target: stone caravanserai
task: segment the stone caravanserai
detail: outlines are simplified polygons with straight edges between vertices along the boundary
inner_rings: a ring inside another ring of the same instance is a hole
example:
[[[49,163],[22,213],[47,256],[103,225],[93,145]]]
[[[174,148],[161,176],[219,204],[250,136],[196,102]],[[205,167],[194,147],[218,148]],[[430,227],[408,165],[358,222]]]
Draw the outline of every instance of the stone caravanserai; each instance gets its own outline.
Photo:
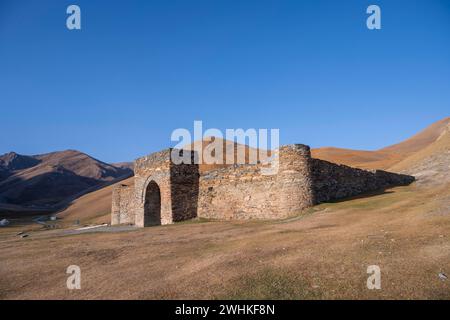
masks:
[[[274,174],[262,174],[262,170],[267,167],[267,163],[231,165],[200,172],[198,164],[175,164],[171,159],[172,148],[137,159],[134,164],[135,177],[132,185],[121,184],[113,190],[112,211],[112,225],[123,224],[132,224],[140,227],[163,225],[194,218],[203,218],[223,220],[240,219],[282,219],[299,213],[304,209],[319,203],[342,199],[399,185],[408,185],[414,181],[414,177],[380,170],[368,171],[312,158],[309,146],[297,144],[280,147],[276,152],[278,159],[278,171]],[[189,152],[193,163],[197,152],[184,150],[181,152]]]

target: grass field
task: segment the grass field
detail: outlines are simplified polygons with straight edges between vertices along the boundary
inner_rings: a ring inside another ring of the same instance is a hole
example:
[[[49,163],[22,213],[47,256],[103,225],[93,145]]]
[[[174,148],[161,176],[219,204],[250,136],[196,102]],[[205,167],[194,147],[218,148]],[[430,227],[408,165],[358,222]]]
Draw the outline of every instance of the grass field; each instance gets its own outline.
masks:
[[[450,299],[450,280],[440,280],[438,273],[450,274],[450,189],[448,185],[425,188],[414,185],[387,190],[383,193],[334,203],[322,204],[289,219],[276,221],[214,222],[202,220],[123,232],[93,233],[66,236],[61,230],[44,231],[35,225],[28,238],[20,238],[16,233],[30,226],[19,225],[0,229],[0,299],[185,299],[381,299]],[[66,267],[77,264],[81,269],[81,290],[67,290],[66,285]],[[382,290],[368,290],[366,286],[368,265],[381,266]]]

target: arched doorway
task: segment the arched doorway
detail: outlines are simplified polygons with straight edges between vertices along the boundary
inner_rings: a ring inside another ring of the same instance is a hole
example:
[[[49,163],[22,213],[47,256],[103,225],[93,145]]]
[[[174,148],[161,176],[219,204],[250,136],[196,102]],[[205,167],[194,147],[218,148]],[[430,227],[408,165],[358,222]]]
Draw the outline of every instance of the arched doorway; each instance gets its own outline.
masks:
[[[161,225],[161,198],[160,189],[157,183],[153,181],[151,181],[146,188],[144,210],[144,227],[150,226]]]

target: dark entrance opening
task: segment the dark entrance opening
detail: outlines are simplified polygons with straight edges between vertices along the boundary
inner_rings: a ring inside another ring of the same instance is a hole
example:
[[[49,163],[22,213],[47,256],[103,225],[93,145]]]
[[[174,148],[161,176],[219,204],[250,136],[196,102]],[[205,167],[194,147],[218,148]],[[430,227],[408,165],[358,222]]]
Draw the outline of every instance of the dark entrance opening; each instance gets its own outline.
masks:
[[[146,227],[150,226],[161,225],[161,200],[160,189],[158,185],[152,180],[148,185],[146,190],[146,194],[144,208],[144,226]]]

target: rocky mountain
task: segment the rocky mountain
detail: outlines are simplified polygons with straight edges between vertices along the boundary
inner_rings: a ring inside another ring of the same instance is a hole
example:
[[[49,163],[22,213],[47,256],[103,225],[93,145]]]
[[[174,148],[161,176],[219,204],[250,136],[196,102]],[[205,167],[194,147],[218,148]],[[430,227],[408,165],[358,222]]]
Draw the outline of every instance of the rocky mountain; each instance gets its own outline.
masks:
[[[119,167],[102,162],[78,151],[72,150],[30,156],[21,155],[13,152],[0,156],[0,208],[19,208],[24,210],[33,209],[39,210],[46,209],[51,210],[67,203],[83,194],[131,176],[134,172],[126,167]]]
[[[113,163],[112,165],[118,168],[127,169],[133,170],[134,172],[134,162],[122,162],[118,163]]]
[[[39,162],[39,160],[32,157],[20,155],[14,152],[11,152],[0,156],[0,181],[6,178],[11,175],[15,171],[21,170],[37,165]]]

